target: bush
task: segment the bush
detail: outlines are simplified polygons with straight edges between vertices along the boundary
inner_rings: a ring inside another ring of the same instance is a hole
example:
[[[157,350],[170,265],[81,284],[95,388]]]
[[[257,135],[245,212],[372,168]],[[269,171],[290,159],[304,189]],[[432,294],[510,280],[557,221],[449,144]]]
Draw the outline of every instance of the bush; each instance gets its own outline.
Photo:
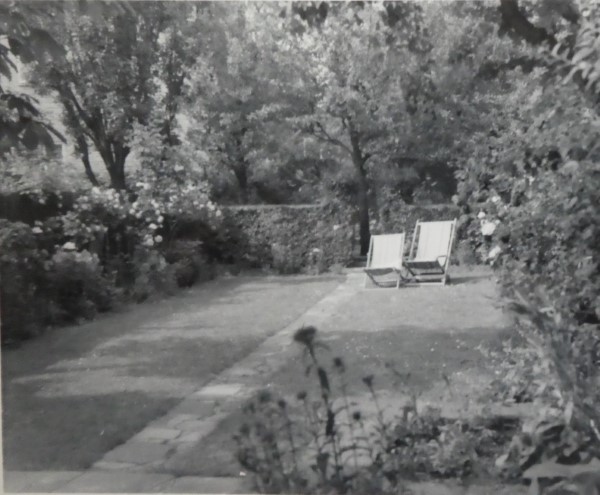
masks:
[[[259,490],[268,493],[399,493],[403,480],[419,478],[466,478],[474,474],[497,474],[493,464],[510,440],[518,422],[496,418],[448,419],[441,417],[439,411],[431,408],[420,410],[414,397],[392,421],[384,417],[374,386],[374,376],[367,376],[362,379],[375,407],[375,413],[366,415],[352,405],[347,390],[345,362],[339,357],[330,358],[324,353],[325,345],[318,341],[315,327],[306,327],[297,331],[293,339],[303,346],[306,361],[306,375],[314,377],[316,385],[313,392],[300,392],[294,404],[265,390],[244,407],[245,421],[235,438],[238,445],[238,459],[242,466],[255,475]]]
[[[132,262],[135,272],[135,279],[133,285],[128,292],[129,296],[136,302],[141,302],[158,295],[166,294],[171,295],[176,292],[177,284],[174,266],[167,263],[163,255],[156,250],[138,249],[134,255]]]
[[[52,303],[56,313],[52,315],[51,323],[74,321],[80,318],[92,319],[97,312],[109,311],[114,305],[116,294],[112,281],[103,276],[99,259],[96,255],[84,250],[80,252],[60,249],[50,258],[49,267],[46,273],[48,282],[53,289]]]
[[[257,206],[227,207],[222,208],[223,222],[216,228],[210,228],[203,219],[179,223],[177,238],[200,239],[204,240],[203,249],[209,257],[219,262],[232,263],[253,268],[273,269],[280,273],[297,273],[304,270],[315,271],[317,265],[320,272],[336,264],[346,265],[350,261],[352,254],[352,237],[351,224],[346,212],[332,205],[317,206],[285,205],[261,205]],[[317,260],[315,249],[320,253]]]
[[[39,249],[31,227],[23,223],[0,220],[0,293],[2,333],[2,342],[9,342],[29,337],[36,334],[44,324],[49,312],[49,302],[42,299],[41,294],[46,288],[45,274],[47,269],[48,253]]]
[[[457,200],[469,218],[465,223],[475,245],[480,245],[497,270],[503,292],[519,320],[517,325],[526,339],[528,359],[515,359],[513,365],[517,376],[534,378],[523,391],[549,414],[554,430],[560,433],[549,445],[542,435],[531,435],[521,450],[528,463],[562,462],[583,463],[589,441],[600,444],[600,370],[598,366],[600,343],[600,261],[597,256],[600,243],[600,224],[597,213],[600,196],[598,188],[600,156],[593,144],[600,135],[596,104],[600,91],[597,85],[564,84],[560,67],[556,70],[556,57],[571,71],[570,77],[585,65],[581,60],[599,57],[596,41],[597,26],[590,26],[592,17],[583,20],[578,33],[573,33],[574,46],[568,50],[554,50],[543,62],[550,70],[533,70],[502,104],[511,110],[498,114],[506,117],[506,122],[497,122],[497,129],[519,129],[519,132],[486,133],[485,139],[472,149],[472,157],[461,172]],[[534,370],[546,370],[541,377]],[[519,356],[513,349],[508,355]]]
[[[168,263],[173,265],[175,279],[179,287],[189,287],[198,281],[205,281],[214,278],[214,269],[209,262],[204,250],[204,242],[200,241],[178,239],[171,242],[164,252],[165,259]]]
[[[44,246],[53,235],[52,231],[47,238],[39,226],[30,227],[24,224],[1,221],[0,226],[0,249],[2,253],[0,260],[2,315],[2,342],[19,340],[35,335],[46,326],[92,317],[99,311],[106,311],[112,307],[116,296],[112,281],[103,275],[98,257],[86,251],[76,252],[74,244],[69,242],[51,254]]]

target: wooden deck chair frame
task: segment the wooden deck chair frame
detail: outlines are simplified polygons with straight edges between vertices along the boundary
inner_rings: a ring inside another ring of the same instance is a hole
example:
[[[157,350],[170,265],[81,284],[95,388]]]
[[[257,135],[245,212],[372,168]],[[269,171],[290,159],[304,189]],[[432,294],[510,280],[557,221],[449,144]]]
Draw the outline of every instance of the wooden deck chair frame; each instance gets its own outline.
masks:
[[[405,236],[404,232],[399,234],[391,234],[371,235],[370,242],[367,258],[367,264],[364,270],[366,275],[364,285],[366,289],[369,279],[378,287],[384,287],[381,283],[376,280],[377,276],[393,273],[397,276],[396,288],[399,288],[401,283],[404,279],[401,272],[402,268],[402,263],[404,252]],[[375,244],[378,242],[383,241],[385,237],[394,237],[399,245],[395,254],[396,248],[392,249],[393,260],[380,266],[373,267],[373,258],[376,253]]]
[[[410,281],[420,283],[426,282],[429,286],[436,284],[436,278],[423,278],[426,277],[439,277],[438,285],[445,285],[448,279],[448,269],[450,262],[451,252],[453,245],[455,236],[457,219],[449,221],[450,231],[446,253],[438,255],[436,259],[428,260],[414,260],[420,239],[421,229],[424,224],[431,223],[439,223],[437,222],[427,222],[417,221],[414,230],[408,259],[404,261],[404,266],[408,274]],[[443,263],[440,262],[440,258],[445,258]]]

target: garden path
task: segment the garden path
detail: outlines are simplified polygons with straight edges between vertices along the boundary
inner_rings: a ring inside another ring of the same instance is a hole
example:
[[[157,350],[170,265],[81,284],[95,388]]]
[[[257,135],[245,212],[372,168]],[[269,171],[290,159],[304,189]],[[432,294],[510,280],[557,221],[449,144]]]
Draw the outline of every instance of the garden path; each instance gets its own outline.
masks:
[[[345,277],[262,277],[219,281],[195,290],[161,309],[151,308],[142,323],[128,331],[115,331],[115,324],[127,325],[127,315],[104,320],[113,322],[108,338],[93,337],[94,343],[74,347],[57,360],[44,355],[42,341],[8,354],[8,363],[3,363],[4,395],[9,421],[5,421],[5,487],[7,491],[225,493],[243,493],[252,489],[233,459],[232,435],[241,422],[241,407],[258,389],[268,387],[290,396],[307,387],[298,350],[291,337],[300,325],[315,325],[332,350],[347,360],[351,383],[360,383],[360,377],[383,369],[386,361],[412,372],[409,385],[424,391],[421,401],[445,405],[447,414],[463,412],[468,395],[483,390],[492,377],[482,372],[482,356],[475,348],[483,342],[495,342],[509,323],[497,305],[496,287],[488,270],[455,270],[451,286],[363,290],[361,270],[349,271]],[[125,421],[133,430],[128,441],[120,431],[121,440],[90,449],[96,454],[85,471],[79,466],[61,465],[48,461],[44,467],[42,455],[21,455],[31,463],[18,466],[19,452],[45,447],[47,456],[68,446],[83,456],[88,446],[75,438],[49,436],[40,425],[45,412],[51,413],[46,430],[55,428],[60,413],[76,426],[82,414],[100,430],[92,440]],[[394,381],[383,373],[375,384],[391,408],[406,397],[394,391]],[[422,487],[424,493],[467,493],[457,487]],[[41,362],[31,372],[17,354],[30,360],[38,356]],[[368,405],[359,389],[353,389],[357,402]],[[99,408],[95,415],[83,404],[92,401]],[[53,443],[44,447],[35,434]],[[36,427],[33,434],[26,433],[28,425]],[[202,361],[219,361],[212,367]],[[449,378],[452,388],[442,386]],[[136,424],[128,423],[134,415]]]

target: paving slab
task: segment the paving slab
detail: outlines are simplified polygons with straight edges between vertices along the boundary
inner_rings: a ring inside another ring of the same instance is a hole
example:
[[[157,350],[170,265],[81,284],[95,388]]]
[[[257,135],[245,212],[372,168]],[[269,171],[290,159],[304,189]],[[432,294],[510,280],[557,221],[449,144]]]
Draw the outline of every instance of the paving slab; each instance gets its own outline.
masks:
[[[462,486],[453,481],[437,482],[428,481],[426,482],[412,482],[405,484],[405,491],[406,495],[525,495],[529,492],[527,488],[521,485],[480,485]]]
[[[70,481],[84,474],[82,471],[4,471],[4,492],[12,493],[33,492],[42,492],[42,493],[55,491]]]
[[[159,487],[164,485],[173,478],[172,476],[164,474],[123,472],[117,471],[108,472],[98,471],[89,471],[60,487],[60,492],[67,493],[139,493],[156,492]]]
[[[186,398],[171,411],[171,414],[180,415],[191,415],[197,417],[204,417],[209,416],[215,413],[216,406],[214,400],[200,399]]]
[[[244,385],[237,383],[230,383],[226,384],[211,385],[206,387],[196,392],[191,396],[199,398],[222,397],[227,397],[235,395],[240,392],[244,389]]]
[[[160,487],[160,493],[192,493],[215,494],[235,494],[250,493],[254,492],[251,481],[247,478],[215,477],[205,477],[185,476],[173,480]]]
[[[134,471],[137,466],[136,464],[120,462],[102,461],[102,460],[93,464],[92,468],[96,470],[125,470]]]
[[[172,410],[167,419],[166,424],[171,427],[175,427],[179,425],[184,422],[189,421],[198,420],[199,416],[196,414],[190,413],[182,414],[178,413],[171,416],[174,412]]]
[[[103,461],[123,462],[140,465],[158,461],[167,457],[172,448],[171,446],[148,442],[135,442],[131,441],[111,451],[103,457]]]
[[[176,439],[183,432],[179,429],[169,428],[146,428],[132,438],[132,440],[141,442],[145,441],[152,442],[162,442]]]

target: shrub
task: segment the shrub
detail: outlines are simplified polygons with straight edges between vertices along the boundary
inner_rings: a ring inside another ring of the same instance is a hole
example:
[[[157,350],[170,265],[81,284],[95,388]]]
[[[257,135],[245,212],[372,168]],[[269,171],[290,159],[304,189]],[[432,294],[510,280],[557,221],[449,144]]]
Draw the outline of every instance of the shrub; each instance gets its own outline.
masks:
[[[597,209],[600,199],[598,187],[600,156],[593,145],[600,135],[597,114],[597,98],[600,93],[595,74],[579,72],[585,84],[563,84],[562,68],[566,67],[570,72],[568,79],[598,58],[597,33],[597,16],[583,16],[581,23],[571,40],[574,44],[566,51],[557,46],[551,53],[542,54],[547,69],[530,71],[502,105],[510,110],[498,113],[505,121],[496,123],[496,129],[513,129],[519,132],[486,132],[486,136],[470,150],[471,158],[459,173],[460,181],[457,200],[470,219],[465,223],[472,234],[474,244],[481,243],[497,270],[504,296],[510,301],[530,352],[527,360],[516,359],[514,367],[518,376],[536,378],[526,385],[532,399],[549,411],[555,430],[561,432],[555,442],[558,448],[543,441],[543,436],[532,435],[524,449],[529,463],[543,463],[549,460],[573,463],[584,462],[588,439],[600,445],[600,410],[598,354],[600,338],[600,262],[597,257],[600,233]],[[534,368],[547,370],[545,378],[529,372]]]
[[[141,302],[160,294],[172,295],[176,292],[177,284],[174,266],[168,264],[162,254],[155,250],[137,249],[132,260],[135,271],[135,277],[133,285],[129,290],[129,296],[136,302]]]
[[[49,311],[48,301],[44,301],[40,296],[46,285],[45,280],[45,273],[47,269],[48,253],[38,248],[35,236],[31,227],[23,223],[0,220],[0,293],[2,333],[2,342],[9,342],[28,337],[37,333],[44,323]]]
[[[375,407],[375,413],[366,416],[352,404],[349,397],[345,362],[340,358],[327,356],[313,326],[297,330],[294,339],[303,346],[307,374],[315,378],[314,392],[301,392],[292,403],[265,390],[245,406],[245,422],[235,437],[238,445],[238,459],[243,467],[255,475],[259,490],[268,493],[288,492],[297,493],[398,493],[404,480],[420,477],[437,478],[465,478],[476,473],[494,473],[493,461],[509,441],[517,425],[515,421],[498,422],[498,418],[465,420],[442,418],[438,409],[419,410],[415,396],[392,421],[385,417],[374,388],[374,375],[362,379]]]
[[[103,276],[102,270],[98,256],[84,250],[79,252],[62,248],[52,255],[46,275],[48,282],[53,289],[52,303],[56,313],[52,316],[52,323],[72,321],[82,318],[90,319],[94,317],[96,313],[106,311],[112,308],[115,302],[116,294],[112,281]]]
[[[223,215],[222,223],[213,230],[202,219],[180,224],[178,236],[197,239],[202,237],[204,241],[203,250],[212,258],[221,262],[242,264],[249,267],[273,269],[281,273],[296,273],[303,270],[314,271],[317,264],[320,272],[335,264],[346,265],[352,256],[352,233],[349,219],[345,211],[333,205],[314,206],[282,205],[275,206],[262,205],[258,206],[228,207],[222,209]],[[318,261],[314,254],[316,249],[319,253]]]
[[[200,280],[208,280],[214,277],[214,269],[210,264],[204,251],[204,241],[184,240],[180,239],[170,242],[164,253],[165,258],[168,263],[173,265],[175,279],[179,287],[189,287]]]

